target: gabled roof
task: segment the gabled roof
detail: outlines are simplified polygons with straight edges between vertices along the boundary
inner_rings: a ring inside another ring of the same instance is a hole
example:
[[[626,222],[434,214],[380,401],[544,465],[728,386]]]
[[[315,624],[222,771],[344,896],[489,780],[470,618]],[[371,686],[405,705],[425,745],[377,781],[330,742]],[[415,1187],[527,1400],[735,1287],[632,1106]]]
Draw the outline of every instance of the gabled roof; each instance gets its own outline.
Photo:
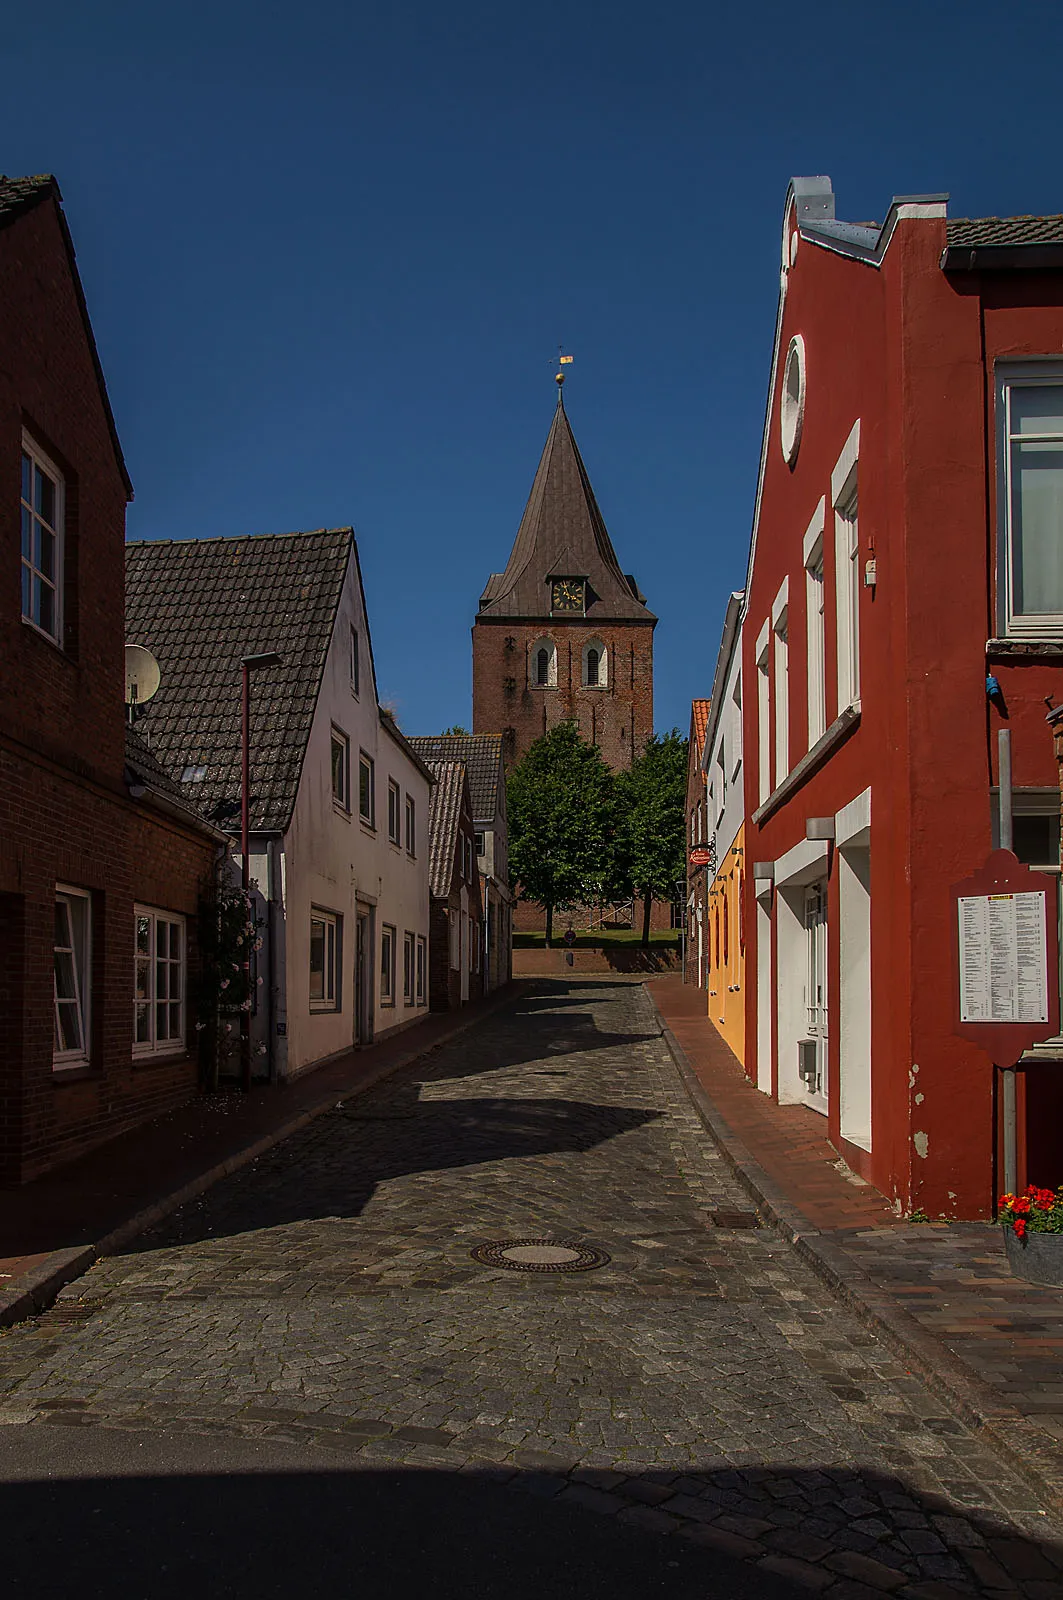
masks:
[[[696,756],[699,761],[704,747],[706,729],[711,705],[711,700],[707,699],[693,699],[692,704],[691,727],[692,741]]]
[[[1063,215],[1043,216],[1022,215],[1013,217],[962,218],[950,219],[946,225],[947,244],[951,247],[991,247],[1063,243]]]
[[[0,174],[0,227],[50,196],[60,199],[59,185],[52,174],[39,174],[14,178]]]
[[[205,819],[190,802],[188,795],[163,767],[138,729],[127,724],[125,734],[125,780],[133,798],[139,798],[142,791],[146,791],[156,806],[170,814],[176,814],[190,827],[220,840],[222,836],[219,830]]]
[[[946,247],[940,260],[944,271],[1008,271],[1037,270],[1058,271],[1063,267],[1063,216],[1057,215],[952,219],[946,223]]]
[[[557,407],[506,569],[503,574],[492,574],[480,600],[480,617],[549,618],[551,606],[548,578],[553,575],[585,578],[588,583],[588,620],[633,619],[655,622],[633,578],[621,570],[573,434],[559,390]]]
[[[74,289],[95,373],[116,460],[128,500],[133,499],[133,489],[122,451],[78,269],[72,240],[61,203],[62,198],[58,182],[51,173],[15,178],[0,175],[0,229],[4,228],[44,201],[53,199],[67,254]]]
[[[407,741],[421,758],[429,764],[459,761],[465,766],[469,786],[472,812],[477,822],[491,823],[496,815],[499,803],[499,782],[503,781],[502,795],[504,791],[503,735],[448,734],[435,736],[412,736]]]
[[[138,726],[150,732],[152,752],[178,783],[187,768],[206,768],[199,780],[180,783],[186,801],[231,833],[238,830],[241,786],[241,659],[276,650],[280,664],[252,672],[251,763],[251,826],[256,831],[285,831],[290,821],[323,672],[348,565],[357,555],[352,528],[304,533],[129,543],[127,547],[126,640],[149,648],[160,663],[161,685]]]
[[[463,795],[467,784],[465,766],[460,762],[429,762],[430,767],[436,780],[430,794],[428,828],[429,838],[429,892],[436,898],[446,898],[450,893],[455,862]]]

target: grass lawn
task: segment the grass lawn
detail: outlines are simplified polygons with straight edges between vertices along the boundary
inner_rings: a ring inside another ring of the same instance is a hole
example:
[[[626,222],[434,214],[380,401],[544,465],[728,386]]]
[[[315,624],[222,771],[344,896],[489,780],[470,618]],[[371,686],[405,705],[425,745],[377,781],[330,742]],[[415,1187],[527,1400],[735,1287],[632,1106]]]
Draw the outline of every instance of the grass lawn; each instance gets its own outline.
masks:
[[[608,949],[641,944],[641,930],[621,930],[594,931],[576,930],[575,949]],[[515,949],[542,949],[545,944],[545,935],[541,932],[513,932],[513,945]],[[651,946],[660,949],[679,949],[679,934],[678,930],[651,931],[650,940]],[[553,948],[566,948],[563,937],[565,927],[555,925]]]

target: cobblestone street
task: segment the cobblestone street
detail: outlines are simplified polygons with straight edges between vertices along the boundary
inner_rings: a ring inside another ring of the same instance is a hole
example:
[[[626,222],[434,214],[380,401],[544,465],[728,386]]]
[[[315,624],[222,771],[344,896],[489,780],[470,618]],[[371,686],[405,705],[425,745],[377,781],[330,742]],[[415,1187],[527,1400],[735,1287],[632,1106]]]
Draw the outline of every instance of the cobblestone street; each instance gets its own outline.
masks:
[[[407,1466],[473,1473],[758,1564],[764,1572],[842,1600],[887,1592],[931,1598],[955,1593],[1063,1597],[1063,1542],[1025,1485],[840,1305],[774,1233],[746,1225],[750,1206],[696,1116],[640,984],[541,983],[461,1037],[318,1120],[65,1290],[51,1313],[0,1335],[0,1412],[10,1424],[148,1429],[305,1443],[345,1470]],[[470,1252],[484,1242],[541,1238],[577,1241],[607,1254],[607,1265],[581,1273],[523,1272],[478,1264]]]

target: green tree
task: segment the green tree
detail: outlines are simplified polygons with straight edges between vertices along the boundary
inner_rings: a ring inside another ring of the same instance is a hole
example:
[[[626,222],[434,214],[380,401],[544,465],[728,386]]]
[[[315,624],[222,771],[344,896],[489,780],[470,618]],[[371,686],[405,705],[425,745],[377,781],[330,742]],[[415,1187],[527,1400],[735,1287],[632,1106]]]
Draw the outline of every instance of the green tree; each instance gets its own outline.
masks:
[[[469,730],[460,725],[453,725],[442,730],[444,736],[453,735],[463,736],[468,735]]]
[[[687,777],[688,741],[674,728],[670,733],[652,737],[629,771],[618,775],[618,866],[625,891],[643,900],[642,945],[648,945],[653,900],[674,900],[677,880],[685,878],[685,816]]]
[[[563,722],[535,742],[509,775],[507,786],[510,873],[514,886],[519,886],[521,898],[541,905],[546,913],[546,945],[552,944],[553,910],[576,902],[596,899],[612,876],[612,856],[615,833],[615,778],[596,747],[582,739],[574,722]]]

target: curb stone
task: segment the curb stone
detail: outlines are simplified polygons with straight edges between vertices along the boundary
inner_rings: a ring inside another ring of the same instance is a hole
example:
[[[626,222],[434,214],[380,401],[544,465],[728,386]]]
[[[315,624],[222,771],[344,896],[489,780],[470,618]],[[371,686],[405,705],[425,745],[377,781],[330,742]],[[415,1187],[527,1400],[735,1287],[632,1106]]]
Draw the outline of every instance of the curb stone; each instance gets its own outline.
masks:
[[[1016,1407],[1000,1399],[988,1384],[971,1375],[961,1362],[831,1240],[814,1227],[760,1165],[740,1137],[734,1133],[699,1080],[685,1052],[668,1025],[649,987],[644,987],[663,1038],[698,1115],[735,1176],[773,1228],[826,1285],[924,1381],[955,1417],[985,1439],[1030,1481],[1035,1492],[1056,1512],[1063,1511],[1063,1459],[1047,1445],[1044,1435]]]
[[[92,1243],[52,1251],[40,1264],[19,1276],[14,1285],[0,1293],[0,1329],[40,1315],[52,1305],[61,1291],[70,1283],[84,1274],[101,1258],[119,1250],[192,1199],[255,1160],[336,1106],[337,1101],[356,1098],[383,1080],[435,1051],[486,1019],[522,992],[526,984],[517,978],[497,992],[497,1000],[470,1018],[463,1019],[422,1049],[412,1049],[376,1069],[345,1092],[331,1091],[318,1102],[293,1116],[252,1143],[235,1152],[169,1194],[137,1212]]]

